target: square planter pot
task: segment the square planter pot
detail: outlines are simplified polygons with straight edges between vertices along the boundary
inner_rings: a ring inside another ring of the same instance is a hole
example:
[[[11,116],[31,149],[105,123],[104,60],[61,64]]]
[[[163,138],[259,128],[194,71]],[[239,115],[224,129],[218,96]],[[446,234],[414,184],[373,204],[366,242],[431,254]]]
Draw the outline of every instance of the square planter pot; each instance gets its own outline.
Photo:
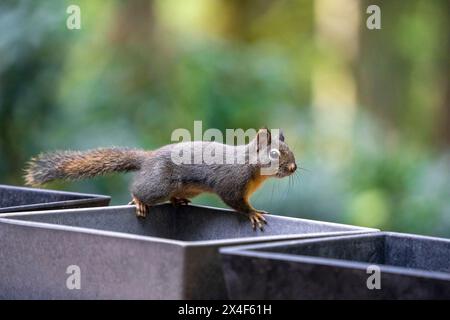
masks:
[[[5,214],[0,219],[0,298],[40,299],[44,298],[85,299],[218,299],[227,297],[218,248],[225,246],[276,240],[306,238],[355,233],[372,232],[377,230],[344,225],[269,215],[267,219],[268,224],[264,232],[253,230],[247,218],[232,211],[191,205],[175,208],[169,203],[153,207],[145,220],[135,218],[135,206],[124,206],[39,212]],[[80,289],[71,289],[77,282],[79,278]]]
[[[62,209],[105,206],[109,206],[110,196],[77,193],[31,188],[20,187],[5,185],[0,185],[0,213],[29,211]]]
[[[450,240],[446,239],[395,233],[380,232],[362,235],[333,237],[307,240],[291,241],[225,248],[221,250],[225,276],[230,298],[235,299],[450,299]]]

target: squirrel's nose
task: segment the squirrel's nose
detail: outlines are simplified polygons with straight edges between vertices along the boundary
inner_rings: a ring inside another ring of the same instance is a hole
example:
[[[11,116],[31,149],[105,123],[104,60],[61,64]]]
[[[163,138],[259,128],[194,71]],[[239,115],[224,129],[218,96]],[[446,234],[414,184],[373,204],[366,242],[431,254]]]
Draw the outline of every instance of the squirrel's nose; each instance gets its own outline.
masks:
[[[296,168],[297,170],[297,165],[295,163],[291,163],[290,165],[289,163],[288,170],[291,172],[295,172]]]

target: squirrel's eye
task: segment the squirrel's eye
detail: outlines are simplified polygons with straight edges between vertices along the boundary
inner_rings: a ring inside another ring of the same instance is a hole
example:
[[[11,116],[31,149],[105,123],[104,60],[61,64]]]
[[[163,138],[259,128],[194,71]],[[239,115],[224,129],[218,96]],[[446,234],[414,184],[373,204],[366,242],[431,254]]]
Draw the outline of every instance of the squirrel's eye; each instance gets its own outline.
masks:
[[[269,156],[272,160],[276,160],[278,159],[280,155],[280,151],[277,149],[272,149],[269,154]]]

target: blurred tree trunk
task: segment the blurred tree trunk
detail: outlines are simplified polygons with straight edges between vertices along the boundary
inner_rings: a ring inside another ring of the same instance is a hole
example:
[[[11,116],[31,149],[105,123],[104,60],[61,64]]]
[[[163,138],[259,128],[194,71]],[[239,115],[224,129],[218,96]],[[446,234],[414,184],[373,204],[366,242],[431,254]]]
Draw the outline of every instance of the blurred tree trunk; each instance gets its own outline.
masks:
[[[222,24],[222,33],[232,39],[244,41],[250,41],[254,39],[252,32],[252,24],[258,17],[266,12],[274,3],[274,1],[268,0],[222,0],[221,3],[222,13],[218,13],[224,17]]]
[[[314,119],[317,132],[315,133],[316,142],[323,150],[327,158],[332,159],[331,163],[338,165],[348,163],[348,159],[351,155],[352,137],[357,105],[356,93],[355,62],[358,58],[359,52],[359,43],[358,32],[360,28],[360,10],[359,0],[316,0],[315,5],[315,41],[317,53],[321,58],[315,62],[313,73],[313,93]]]
[[[120,1],[117,6],[115,24],[112,29],[110,37],[113,43],[116,43],[118,46],[123,45],[129,45],[135,43],[139,45],[142,43],[150,43],[154,33],[155,25],[154,0],[134,0],[132,1]]]
[[[110,45],[115,52],[113,65],[120,66],[120,72],[123,76],[117,90],[122,90],[122,96],[129,97],[128,103],[115,106],[118,110],[135,128],[143,136],[148,135],[149,128],[157,125],[162,121],[169,122],[173,106],[170,95],[165,94],[172,89],[171,80],[175,61],[173,46],[158,25],[156,17],[154,0],[134,0],[132,1],[120,1],[117,6],[113,25],[109,37]],[[165,107],[158,109],[158,117],[148,117],[156,112],[150,103],[149,94],[156,105]],[[130,108],[135,109],[129,113]]]
[[[446,147],[450,147],[450,61],[449,57],[450,49],[450,35],[448,35],[450,28],[450,1],[445,1],[443,8],[443,12],[445,12],[446,16],[444,27],[444,33],[447,32],[445,49],[442,59],[443,59],[444,67],[442,68],[443,72],[442,78],[445,84],[445,94],[441,108],[442,116],[441,118],[440,131],[438,134],[441,136],[441,140]]]
[[[116,16],[114,19],[114,24],[111,29],[110,40],[114,50],[118,52],[120,57],[130,73],[128,79],[132,83],[128,83],[127,86],[146,86],[150,84],[149,82],[157,82],[157,78],[162,75],[159,73],[160,67],[158,66],[160,54],[163,43],[158,43],[155,19],[154,4],[154,0],[134,0],[132,1],[119,1],[116,10]]]
[[[442,116],[441,133],[442,137],[441,140],[446,147],[450,147],[450,81],[447,76],[446,85],[446,92],[442,107]],[[446,70],[447,68],[447,75],[449,75],[450,73],[450,64],[448,64]],[[449,53],[450,51],[450,46],[449,48]]]
[[[408,67],[403,60],[396,60],[395,53],[394,35],[393,34],[395,25],[394,22],[403,8],[417,0],[413,0],[404,3],[378,0],[363,0],[361,3],[361,9],[364,13],[361,17],[360,40],[360,54],[358,64],[358,99],[361,105],[380,119],[395,123],[402,113],[398,113],[400,106],[404,105],[406,101],[401,99],[405,97],[407,91],[405,78],[408,77]],[[372,4],[377,5],[381,8],[381,30],[370,30],[366,28],[366,20],[368,16],[365,12],[367,7]]]
[[[436,139],[436,135],[443,136],[445,141],[449,141],[450,131],[446,131],[450,123],[448,110],[449,102],[448,85],[442,83],[448,81],[448,54],[450,48],[448,44],[449,16],[449,0],[428,1],[424,0],[396,1],[365,0],[362,3],[362,12],[371,4],[377,4],[381,9],[382,30],[368,30],[365,25],[368,14],[363,16],[360,36],[361,42],[361,52],[358,69],[358,96],[362,106],[375,116],[396,136],[401,136],[398,141],[402,140],[412,145],[430,146],[430,142],[436,146],[441,139]]]

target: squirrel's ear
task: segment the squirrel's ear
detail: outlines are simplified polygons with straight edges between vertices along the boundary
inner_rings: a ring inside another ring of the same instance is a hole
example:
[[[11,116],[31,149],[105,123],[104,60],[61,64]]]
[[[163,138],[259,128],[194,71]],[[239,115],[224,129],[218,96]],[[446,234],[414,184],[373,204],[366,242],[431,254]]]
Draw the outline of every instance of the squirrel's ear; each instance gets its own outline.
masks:
[[[280,129],[279,132],[279,140],[283,142],[285,141],[285,139],[284,134],[282,129]]]
[[[258,152],[265,147],[263,146],[267,146],[271,144],[271,134],[270,130],[266,128],[261,128],[257,133],[256,140],[257,138],[257,150]]]

